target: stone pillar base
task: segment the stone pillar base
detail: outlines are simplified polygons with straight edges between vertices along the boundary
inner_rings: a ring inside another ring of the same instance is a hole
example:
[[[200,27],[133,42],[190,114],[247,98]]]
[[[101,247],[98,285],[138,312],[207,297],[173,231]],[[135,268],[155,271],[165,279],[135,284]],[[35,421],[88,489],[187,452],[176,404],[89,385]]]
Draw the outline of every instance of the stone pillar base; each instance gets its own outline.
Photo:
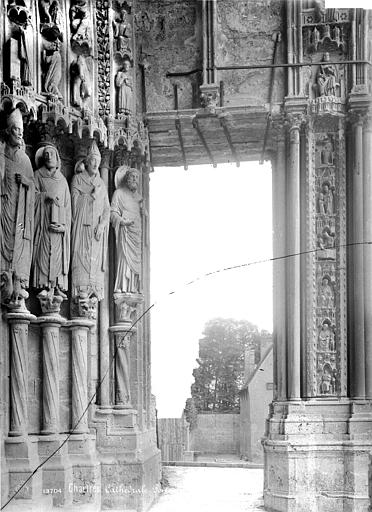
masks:
[[[73,477],[69,485],[69,491],[72,497],[75,508],[86,505],[88,510],[96,510],[97,506],[99,508],[101,497],[101,487],[100,464],[97,458],[96,451],[96,440],[95,436],[88,434],[73,434],[68,441],[68,451],[73,470]]]
[[[160,492],[160,476],[161,468],[160,453],[158,449],[154,448],[143,452],[139,451],[132,453],[126,453],[118,454],[114,457],[106,457],[102,458],[101,467],[102,491],[101,501],[102,510],[131,510],[139,512],[148,510],[156,499]]]
[[[72,494],[69,489],[70,485],[73,481],[73,475],[71,462],[68,456],[68,447],[66,443],[42,468],[42,481],[43,493],[53,497],[53,505],[57,507],[72,505]],[[58,435],[40,436],[38,446],[40,461],[43,461],[61,445],[63,438]]]
[[[94,423],[97,433],[97,443],[99,447],[99,456],[101,464],[101,496],[102,510],[110,509],[142,512],[148,510],[160,492],[160,476],[161,468],[160,451],[156,446],[155,431],[151,430],[145,431],[140,431],[136,423],[136,411],[128,409],[116,409],[110,412],[99,409],[95,415]]]
[[[272,512],[337,512],[341,509],[345,512],[369,512],[368,474],[370,470],[370,453],[372,449],[372,436],[365,436],[367,408],[361,416],[360,430],[357,426],[358,419],[353,418],[353,404],[347,401],[324,400],[295,403],[274,403],[268,420],[266,436],[263,442],[265,462],[264,505],[266,510]],[[355,433],[350,435],[350,425]]]
[[[37,447],[37,438],[27,437],[19,436],[21,437],[9,437],[5,439],[5,455],[8,463],[9,477],[9,497],[11,497],[21,486],[40,463]],[[17,495],[13,501],[23,500],[31,506],[33,501],[42,498],[42,472],[38,471],[27,483]]]

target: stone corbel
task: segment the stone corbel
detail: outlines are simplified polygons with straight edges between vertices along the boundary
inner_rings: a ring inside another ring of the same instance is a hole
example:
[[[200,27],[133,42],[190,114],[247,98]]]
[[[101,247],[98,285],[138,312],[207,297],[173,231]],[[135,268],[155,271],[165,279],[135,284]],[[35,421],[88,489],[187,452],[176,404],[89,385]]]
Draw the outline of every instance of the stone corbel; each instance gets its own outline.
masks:
[[[200,93],[200,98],[201,106],[205,109],[211,113],[215,113],[215,109],[219,106],[220,96],[220,89],[218,84],[214,83],[215,84],[204,84],[199,87]]]

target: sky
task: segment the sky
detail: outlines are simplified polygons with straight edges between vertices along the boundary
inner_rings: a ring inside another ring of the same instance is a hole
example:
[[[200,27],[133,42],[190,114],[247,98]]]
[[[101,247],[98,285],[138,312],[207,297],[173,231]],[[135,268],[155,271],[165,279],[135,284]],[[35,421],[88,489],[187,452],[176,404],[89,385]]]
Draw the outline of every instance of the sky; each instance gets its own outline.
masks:
[[[233,270],[221,271],[209,276],[205,274],[229,267],[272,258],[272,248],[271,166],[268,162],[263,165],[253,162],[241,164],[240,169],[231,164],[222,164],[215,168],[209,165],[189,167],[187,172],[182,167],[172,168],[156,168],[150,181],[151,197],[150,209],[151,229],[151,300],[156,303],[151,313],[152,361],[152,391],[157,398],[158,417],[180,417],[193,380],[192,371],[197,365],[198,341],[201,337],[205,323],[215,317],[245,319],[255,324],[260,328],[272,331],[272,262],[254,264]]]

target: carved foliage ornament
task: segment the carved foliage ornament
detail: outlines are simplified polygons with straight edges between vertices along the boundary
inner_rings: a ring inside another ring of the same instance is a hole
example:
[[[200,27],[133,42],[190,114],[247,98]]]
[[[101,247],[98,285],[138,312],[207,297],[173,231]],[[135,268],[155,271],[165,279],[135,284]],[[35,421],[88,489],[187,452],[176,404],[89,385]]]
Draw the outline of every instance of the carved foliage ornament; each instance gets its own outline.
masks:
[[[99,112],[101,116],[108,116],[110,112],[110,44],[108,20],[109,18],[109,3],[102,0],[97,0],[96,3],[97,38],[98,54],[98,92]]]

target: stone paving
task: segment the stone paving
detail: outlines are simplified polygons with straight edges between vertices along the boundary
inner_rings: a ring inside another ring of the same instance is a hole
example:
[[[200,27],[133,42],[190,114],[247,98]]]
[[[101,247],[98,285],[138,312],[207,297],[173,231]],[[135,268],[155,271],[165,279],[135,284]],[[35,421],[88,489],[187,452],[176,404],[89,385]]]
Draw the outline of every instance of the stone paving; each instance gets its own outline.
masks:
[[[264,512],[262,497],[263,481],[263,469],[205,467],[173,467],[163,466],[163,478],[168,484],[150,512]]]

